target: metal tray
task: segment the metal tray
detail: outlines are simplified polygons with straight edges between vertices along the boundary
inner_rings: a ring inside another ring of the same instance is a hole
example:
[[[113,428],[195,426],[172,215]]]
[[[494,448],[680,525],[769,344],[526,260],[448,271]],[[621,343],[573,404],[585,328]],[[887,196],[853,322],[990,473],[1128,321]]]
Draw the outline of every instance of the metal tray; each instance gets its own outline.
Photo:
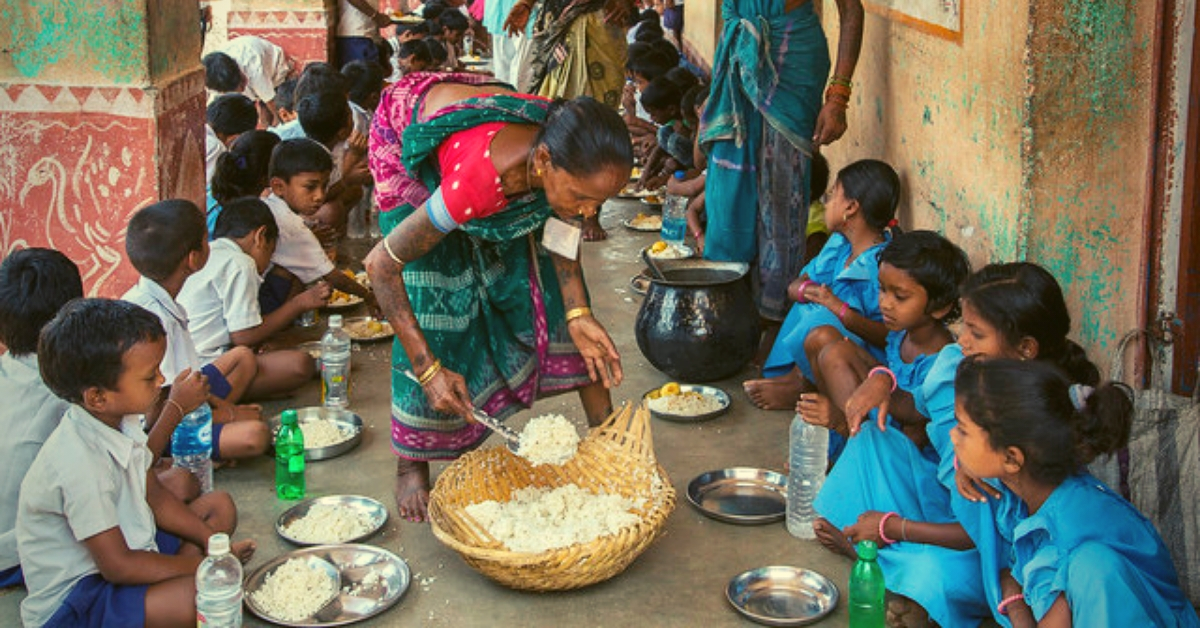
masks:
[[[350,439],[329,446],[317,448],[306,448],[306,461],[318,461],[336,457],[348,452],[358,446],[362,439],[363,425],[361,417],[351,411],[326,408],[322,406],[313,406],[297,409],[298,422],[303,430],[303,423],[316,420],[330,420],[347,429],[353,429],[354,435]],[[269,421],[272,433],[272,443],[281,425],[281,414],[272,417]]]
[[[323,349],[321,340],[315,340],[298,344],[294,349],[307,353],[315,360],[319,363]]]
[[[815,623],[836,609],[840,594],[837,586],[826,577],[812,570],[787,566],[768,566],[747,571],[734,577],[726,587],[726,596],[729,602],[739,613],[756,622],[772,626],[797,626]]]
[[[287,626],[326,627],[346,625],[375,616],[389,609],[403,597],[411,583],[410,569],[405,561],[387,550],[369,545],[349,544],[319,546],[297,550],[273,559],[257,569],[245,580],[246,606],[256,616],[270,622]],[[312,556],[332,563],[340,575],[341,587],[337,596],[314,616],[305,622],[291,623],[278,620],[267,615],[253,604],[249,594],[261,587],[267,573],[290,558]],[[378,579],[372,578],[373,583],[369,585],[363,582],[372,573],[378,574]]]
[[[370,537],[380,530],[388,519],[388,511],[382,503],[368,497],[353,495],[331,495],[302,501],[280,515],[275,524],[275,528],[280,537],[296,545],[309,546],[342,543],[354,543]],[[328,539],[316,542],[300,540],[288,534],[287,526],[307,515],[312,508],[318,505],[330,505],[364,514],[370,518],[371,526],[369,531],[359,536],[345,539]]]
[[[372,336],[357,336],[350,332],[349,326],[353,324],[365,323],[376,319],[370,316],[361,316],[344,319],[343,326],[354,342],[375,342],[392,338],[394,335],[394,331],[391,326],[386,320],[381,321],[385,326],[383,332]]]
[[[327,311],[340,311],[353,308],[363,303],[364,299],[358,295],[348,294],[348,300],[336,302],[328,302],[320,308]]]
[[[652,417],[668,421],[689,423],[709,420],[717,417],[727,412],[731,404],[731,400],[728,394],[722,389],[712,386],[688,384],[680,384],[680,392],[694,392],[714,398],[720,403],[720,408],[710,412],[698,415],[681,415],[657,411],[652,408],[649,403],[652,394],[661,389],[660,387],[649,390],[643,396],[643,400],[647,402],[647,407],[651,412]]]
[[[662,254],[651,254],[649,245],[643,249],[639,258],[644,261],[645,257],[649,257],[659,263],[692,258],[695,254],[694,249],[688,245],[667,245],[670,247],[677,249],[680,255],[679,257],[663,257]]]
[[[664,202],[664,196],[656,193],[649,196],[645,196],[640,199],[640,203],[647,207],[649,209],[655,211],[660,211]]]
[[[774,471],[754,468],[729,468],[700,474],[690,482],[687,488],[687,500],[702,513],[716,520],[743,525],[757,525],[780,521],[786,516],[787,477]]]
[[[641,226],[635,223],[634,222],[635,218],[628,218],[623,220],[621,224],[626,228],[634,231],[643,232],[661,232],[661,221],[657,227],[645,226]]]

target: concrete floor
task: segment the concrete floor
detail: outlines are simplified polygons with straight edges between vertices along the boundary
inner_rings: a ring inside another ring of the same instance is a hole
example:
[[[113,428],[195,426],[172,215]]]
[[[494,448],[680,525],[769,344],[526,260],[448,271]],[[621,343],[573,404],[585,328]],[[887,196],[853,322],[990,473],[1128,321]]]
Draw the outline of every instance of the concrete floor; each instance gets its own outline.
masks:
[[[837,610],[819,625],[844,626],[847,622],[845,595],[850,562],[823,550],[817,543],[791,538],[781,523],[752,527],[725,524],[702,516],[684,498],[687,482],[702,472],[738,465],[783,470],[790,413],[759,411],[747,402],[739,383],[754,374],[749,370],[716,384],[732,395],[732,409],[724,416],[698,425],[653,421],[656,452],[678,494],[679,504],[667,523],[665,533],[623,573],[601,584],[566,593],[538,594],[507,590],[477,573],[433,537],[428,525],[399,521],[392,495],[394,460],[389,441],[389,361],[391,343],[354,347],[352,406],[367,426],[362,444],[346,456],[310,465],[308,476],[309,495],[362,494],[387,504],[391,517],[384,530],[366,541],[394,552],[408,562],[414,585],[395,607],[361,626],[381,626],[728,626],[753,625],[730,608],[724,593],[728,579],[745,570],[766,565],[793,565],[814,569],[835,581],[844,595]],[[639,202],[616,200],[607,205],[601,218],[610,235],[608,241],[583,244],[585,268],[596,314],[613,337],[623,358],[626,380],[614,393],[614,403],[639,399],[644,392],[670,379],[649,365],[637,348],[633,324],[642,299],[628,288],[629,279],[643,268],[638,252],[657,238],[657,234],[636,233],[621,227],[621,221],[637,214]],[[247,567],[247,574],[271,558],[294,549],[274,533],[274,519],[291,504],[275,499],[272,460],[265,458],[217,471],[216,486],[232,493],[239,507],[241,521],[237,536],[257,539],[258,553]],[[582,432],[585,421],[576,394],[540,401],[531,411],[518,414],[510,422],[518,428],[531,417],[554,411],[575,419]],[[0,590],[0,626],[19,626],[18,606],[24,591]],[[318,404],[320,387],[314,382],[289,401],[264,404],[270,416],[285,408]],[[247,613],[246,625],[263,625]],[[446,465],[434,464],[434,476]]]

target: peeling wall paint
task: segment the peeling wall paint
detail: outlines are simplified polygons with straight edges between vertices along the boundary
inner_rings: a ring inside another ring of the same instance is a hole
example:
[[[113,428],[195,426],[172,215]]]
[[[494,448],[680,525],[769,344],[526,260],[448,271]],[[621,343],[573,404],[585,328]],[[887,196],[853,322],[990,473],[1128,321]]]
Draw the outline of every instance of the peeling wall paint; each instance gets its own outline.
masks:
[[[36,78],[50,82],[69,82],[74,78],[83,77],[108,84],[126,84],[147,80],[147,32],[144,1],[128,0],[59,0],[52,2],[31,2],[27,0],[3,0],[0,4],[0,48],[9,52],[0,56],[0,80]]]

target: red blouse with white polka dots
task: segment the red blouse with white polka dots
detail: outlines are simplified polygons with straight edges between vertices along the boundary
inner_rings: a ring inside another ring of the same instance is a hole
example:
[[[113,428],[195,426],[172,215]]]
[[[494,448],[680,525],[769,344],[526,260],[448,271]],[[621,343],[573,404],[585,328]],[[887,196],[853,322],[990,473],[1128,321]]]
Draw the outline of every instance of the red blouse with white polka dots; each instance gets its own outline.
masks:
[[[440,190],[451,219],[459,225],[473,219],[489,216],[502,210],[507,206],[508,201],[502,189],[500,176],[491,160],[490,151],[492,140],[505,123],[493,121],[450,135],[436,151],[442,175]]]

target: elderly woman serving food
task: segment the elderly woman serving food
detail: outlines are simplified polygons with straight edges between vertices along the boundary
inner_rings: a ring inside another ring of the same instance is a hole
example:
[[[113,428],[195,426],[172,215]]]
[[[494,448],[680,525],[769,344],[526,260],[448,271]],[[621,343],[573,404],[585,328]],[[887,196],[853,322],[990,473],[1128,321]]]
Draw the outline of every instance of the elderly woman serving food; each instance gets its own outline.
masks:
[[[401,517],[424,521],[428,501],[429,461],[455,458],[486,440],[487,428],[468,419],[474,407],[500,419],[529,406],[540,397],[577,389],[590,425],[598,425],[612,409],[608,388],[622,381],[621,359],[610,336],[592,314],[578,258],[578,219],[592,215],[627,182],[632,165],[632,148],[625,125],[612,109],[588,97],[562,102],[516,93],[479,75],[417,73],[406,76],[383,95],[370,134],[370,160],[385,236],[365,261],[379,303],[396,332],[392,382],[392,440],[398,459],[395,494]]]

